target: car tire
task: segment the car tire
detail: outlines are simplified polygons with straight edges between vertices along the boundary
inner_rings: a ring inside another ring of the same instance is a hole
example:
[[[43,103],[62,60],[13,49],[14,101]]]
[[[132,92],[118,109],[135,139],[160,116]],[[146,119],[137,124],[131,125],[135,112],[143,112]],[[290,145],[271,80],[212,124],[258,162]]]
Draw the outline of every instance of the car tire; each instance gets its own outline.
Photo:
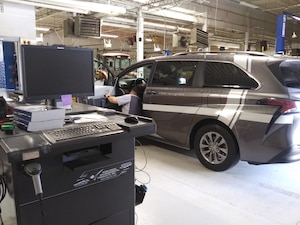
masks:
[[[210,124],[202,127],[197,131],[195,138],[194,146],[196,154],[200,162],[207,168],[214,171],[224,171],[230,168],[236,164],[239,160],[239,153],[237,145],[233,136],[229,133],[227,129],[220,125],[214,124]]]

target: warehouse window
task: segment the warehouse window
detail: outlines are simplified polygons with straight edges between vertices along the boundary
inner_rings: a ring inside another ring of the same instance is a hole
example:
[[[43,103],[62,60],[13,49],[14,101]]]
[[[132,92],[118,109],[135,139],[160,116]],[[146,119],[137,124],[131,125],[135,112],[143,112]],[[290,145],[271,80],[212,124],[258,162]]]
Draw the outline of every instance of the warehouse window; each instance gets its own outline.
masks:
[[[239,88],[254,89],[258,87],[258,86],[257,82],[242,70],[236,66],[230,63],[208,62],[207,62],[205,66],[205,75],[204,86],[208,87],[212,87],[235,88]]]
[[[193,76],[196,68],[197,62],[191,61],[173,61],[171,62],[158,62],[154,73],[152,82],[152,86],[192,86],[193,80]]]

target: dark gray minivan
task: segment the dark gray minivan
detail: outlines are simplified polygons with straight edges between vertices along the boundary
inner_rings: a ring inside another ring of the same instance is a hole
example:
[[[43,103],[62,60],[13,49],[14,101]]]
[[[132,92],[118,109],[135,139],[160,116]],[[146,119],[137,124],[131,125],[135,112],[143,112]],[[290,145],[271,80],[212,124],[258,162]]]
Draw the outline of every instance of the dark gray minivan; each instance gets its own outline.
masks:
[[[300,96],[300,60],[296,58],[290,58],[282,56],[270,56],[255,52],[185,52],[179,54],[148,59],[144,60],[132,65],[119,74],[114,86],[116,95],[128,93],[134,85],[142,82],[147,83],[143,98],[143,114],[154,119],[157,125],[156,140],[190,150],[195,150],[197,156],[202,164],[209,169],[216,171],[223,171],[233,166],[240,160],[246,161],[253,164],[292,162],[300,159],[300,112],[299,108]]]

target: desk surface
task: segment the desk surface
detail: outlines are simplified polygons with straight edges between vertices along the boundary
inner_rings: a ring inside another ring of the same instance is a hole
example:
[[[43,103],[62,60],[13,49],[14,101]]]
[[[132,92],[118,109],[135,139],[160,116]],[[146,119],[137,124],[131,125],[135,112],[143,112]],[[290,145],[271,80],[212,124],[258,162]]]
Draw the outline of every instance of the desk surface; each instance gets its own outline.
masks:
[[[98,108],[98,107],[90,105],[79,103],[75,103],[77,102],[73,103],[71,109],[67,109],[66,111],[66,115],[73,115],[77,114],[86,113],[97,112]]]
[[[4,157],[10,162],[26,160],[27,159],[32,159],[32,157],[40,157],[49,153],[57,148],[65,147],[79,143],[86,142],[88,143],[94,141],[96,137],[97,139],[106,138],[110,138],[112,142],[122,135],[129,135],[133,137],[139,137],[155,133],[156,131],[156,125],[152,119],[144,117],[138,117],[140,121],[136,124],[130,124],[125,122],[124,120],[128,115],[111,110],[94,106],[87,105],[79,103],[76,103],[66,115],[79,117],[81,119],[75,121],[76,125],[80,126],[80,122],[110,121],[115,123],[122,127],[123,131],[122,133],[110,135],[111,134],[103,135],[93,135],[81,137],[76,139],[72,139],[58,143],[51,143],[42,132],[27,132],[18,128],[15,129],[13,134],[6,134],[3,132],[0,133],[0,157]],[[70,126],[69,124],[64,126]],[[24,155],[26,155],[25,160]]]

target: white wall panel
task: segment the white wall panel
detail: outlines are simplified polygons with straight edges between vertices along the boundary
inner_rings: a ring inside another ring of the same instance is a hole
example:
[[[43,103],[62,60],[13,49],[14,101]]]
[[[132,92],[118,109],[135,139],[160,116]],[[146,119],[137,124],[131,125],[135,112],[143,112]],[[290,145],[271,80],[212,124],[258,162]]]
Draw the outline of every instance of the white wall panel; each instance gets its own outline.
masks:
[[[3,2],[1,7],[0,16],[0,36],[15,37],[19,37],[27,39],[34,39],[36,38],[35,23],[35,7],[31,6],[26,6],[18,4]]]

